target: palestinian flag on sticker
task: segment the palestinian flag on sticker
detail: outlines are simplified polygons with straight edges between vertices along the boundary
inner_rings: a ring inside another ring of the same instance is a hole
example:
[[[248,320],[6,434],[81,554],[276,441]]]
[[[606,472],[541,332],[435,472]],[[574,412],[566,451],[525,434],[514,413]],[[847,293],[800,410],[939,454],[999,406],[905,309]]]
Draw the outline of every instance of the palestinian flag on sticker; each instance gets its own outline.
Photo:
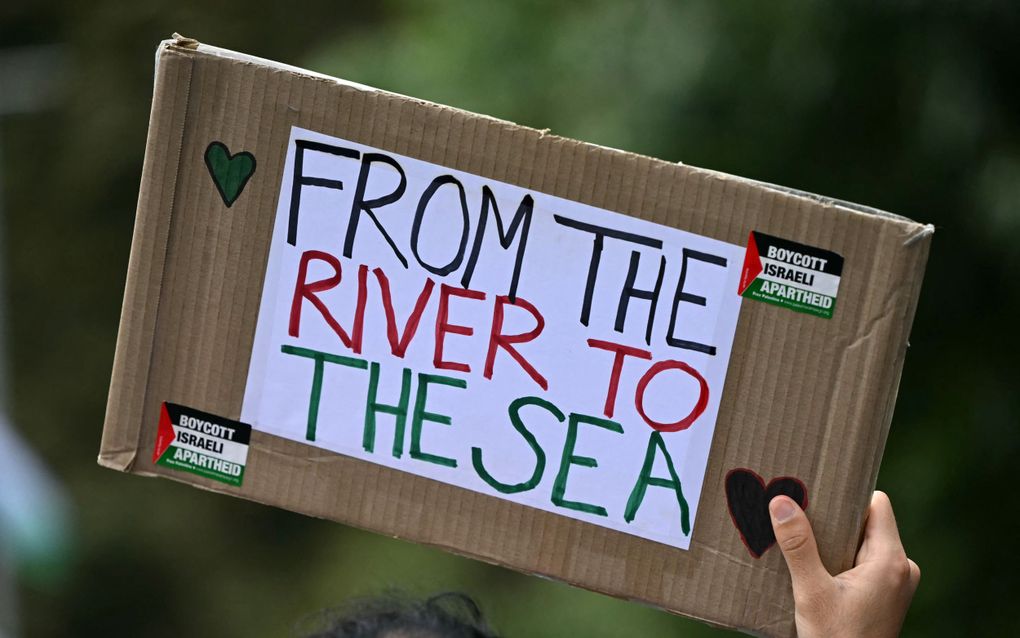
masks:
[[[153,455],[153,462],[158,465],[181,471],[188,472],[236,486],[242,483],[250,439],[251,426],[246,424],[171,403],[165,402],[162,406]]]
[[[743,297],[757,300],[825,318],[831,318],[834,313],[839,284],[844,262],[843,257],[834,252],[775,237],[753,230],[749,237],[738,292]]]

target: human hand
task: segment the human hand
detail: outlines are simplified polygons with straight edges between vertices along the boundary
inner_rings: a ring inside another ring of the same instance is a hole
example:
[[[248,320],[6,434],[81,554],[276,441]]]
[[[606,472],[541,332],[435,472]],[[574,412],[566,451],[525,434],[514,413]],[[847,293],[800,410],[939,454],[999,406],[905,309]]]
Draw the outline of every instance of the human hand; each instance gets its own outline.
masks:
[[[792,578],[797,634],[799,638],[884,638],[897,636],[920,578],[920,571],[916,563],[906,557],[899,535],[890,500],[884,492],[876,491],[873,495],[866,519],[863,542],[857,554],[853,568],[834,577],[829,574],[820,559],[814,535],[806,515],[793,500],[785,496],[777,496],[768,504],[777,542],[786,560]]]

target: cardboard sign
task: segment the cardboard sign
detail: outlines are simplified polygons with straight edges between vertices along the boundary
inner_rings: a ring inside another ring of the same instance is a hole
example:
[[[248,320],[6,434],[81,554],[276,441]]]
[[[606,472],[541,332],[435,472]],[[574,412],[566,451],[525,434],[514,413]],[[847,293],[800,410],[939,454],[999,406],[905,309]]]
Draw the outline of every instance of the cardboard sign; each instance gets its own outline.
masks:
[[[159,476],[372,530],[762,635],[793,636],[793,604],[789,580],[768,521],[767,500],[782,493],[802,503],[814,525],[823,561],[833,573],[850,567],[881,459],[932,229],[887,213],[739,178],[608,149],[177,38],[159,46],[153,104],[121,324],[99,462],[120,471]]]

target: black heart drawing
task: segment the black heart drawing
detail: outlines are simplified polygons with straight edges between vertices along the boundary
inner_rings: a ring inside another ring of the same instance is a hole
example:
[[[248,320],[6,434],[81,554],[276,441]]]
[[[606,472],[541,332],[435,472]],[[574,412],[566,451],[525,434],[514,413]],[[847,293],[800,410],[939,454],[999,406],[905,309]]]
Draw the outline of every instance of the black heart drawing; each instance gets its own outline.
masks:
[[[725,479],[725,488],[730,515],[745,545],[753,557],[760,558],[776,541],[768,509],[768,505],[772,498],[785,494],[799,504],[802,509],[807,509],[808,500],[806,486],[799,479],[784,476],[772,479],[767,486],[761,476],[748,469],[739,468],[729,471]]]

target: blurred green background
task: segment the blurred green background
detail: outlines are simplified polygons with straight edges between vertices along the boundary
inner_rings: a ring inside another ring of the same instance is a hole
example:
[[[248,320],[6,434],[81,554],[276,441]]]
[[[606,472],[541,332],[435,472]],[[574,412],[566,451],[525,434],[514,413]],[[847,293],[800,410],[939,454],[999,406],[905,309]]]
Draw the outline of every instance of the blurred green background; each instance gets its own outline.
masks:
[[[206,42],[601,144],[860,202],[936,224],[937,230],[878,487],[891,493],[908,553],[922,566],[923,577],[904,636],[1019,636],[1016,577],[1017,502],[1013,469],[1020,458],[1016,318],[1020,312],[1020,13],[1017,3],[985,1],[809,2],[571,2],[451,0],[370,2],[62,1],[7,0],[0,4],[0,137],[9,383],[8,418],[63,487],[68,503],[66,537],[47,551],[0,559],[15,570],[18,636],[286,636],[297,619],[349,597],[397,584],[419,592],[453,588],[475,593],[495,624],[509,636],[719,636],[730,634],[664,613],[383,537],[163,481],[140,479],[101,469],[96,465],[144,148],[156,44],[176,30]],[[0,467],[0,491],[16,488]]]

